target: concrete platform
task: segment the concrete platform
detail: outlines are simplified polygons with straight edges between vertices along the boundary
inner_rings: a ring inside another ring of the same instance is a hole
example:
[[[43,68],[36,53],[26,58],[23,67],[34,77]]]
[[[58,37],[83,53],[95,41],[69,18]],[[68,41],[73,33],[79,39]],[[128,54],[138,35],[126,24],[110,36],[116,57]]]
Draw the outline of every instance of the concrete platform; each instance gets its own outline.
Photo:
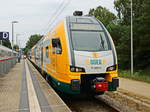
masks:
[[[50,86],[29,61],[25,60],[22,60],[21,63],[17,63],[10,71],[9,73],[4,75],[0,76],[0,112],[69,112],[71,111],[67,106],[55,92]]]
[[[123,78],[119,78],[120,82],[120,88],[126,91],[127,92],[134,93],[136,95],[142,96],[147,98],[150,99],[150,84],[148,83],[143,82],[129,79]]]

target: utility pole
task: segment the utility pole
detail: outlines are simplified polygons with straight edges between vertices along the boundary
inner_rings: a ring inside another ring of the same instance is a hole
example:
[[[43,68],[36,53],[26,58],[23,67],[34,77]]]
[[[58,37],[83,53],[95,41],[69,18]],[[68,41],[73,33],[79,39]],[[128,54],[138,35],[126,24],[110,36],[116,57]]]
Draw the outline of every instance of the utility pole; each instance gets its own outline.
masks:
[[[133,69],[134,64],[133,66],[134,61],[133,56],[134,55],[133,52],[133,1],[131,0],[131,75],[133,75],[134,70],[133,72],[134,67]]]

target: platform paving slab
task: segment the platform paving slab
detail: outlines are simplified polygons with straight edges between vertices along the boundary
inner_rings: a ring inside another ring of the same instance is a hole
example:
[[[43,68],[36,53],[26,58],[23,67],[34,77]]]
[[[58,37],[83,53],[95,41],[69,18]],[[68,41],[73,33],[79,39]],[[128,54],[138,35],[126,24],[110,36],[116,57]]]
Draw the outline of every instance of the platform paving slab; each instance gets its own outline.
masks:
[[[21,87],[22,71],[22,64],[23,61],[20,62],[22,63],[17,63],[7,74],[0,75],[0,112],[17,112],[19,110],[20,96]]]
[[[49,106],[50,106],[52,111],[55,112],[71,112],[71,111],[68,107],[63,101],[56,93],[49,84],[45,82],[45,80],[41,75],[28,60],[29,67],[30,66],[29,68],[33,70],[32,71],[33,74],[36,78],[39,83],[40,87],[42,90],[48,102]]]
[[[38,112],[69,112],[71,111],[63,101],[56,93],[35,68],[30,62],[26,60],[22,60],[21,62],[16,64],[10,71],[8,74],[1,75],[0,78],[0,112],[34,112],[36,109]],[[39,106],[39,107],[38,111],[36,108],[37,108],[36,105],[32,106],[30,105],[33,103],[35,104],[36,102]],[[35,98],[32,99],[32,97],[33,97]],[[32,103],[31,102],[31,98],[32,100]],[[31,87],[31,85],[32,86],[32,90]],[[32,93],[31,90],[33,91]]]

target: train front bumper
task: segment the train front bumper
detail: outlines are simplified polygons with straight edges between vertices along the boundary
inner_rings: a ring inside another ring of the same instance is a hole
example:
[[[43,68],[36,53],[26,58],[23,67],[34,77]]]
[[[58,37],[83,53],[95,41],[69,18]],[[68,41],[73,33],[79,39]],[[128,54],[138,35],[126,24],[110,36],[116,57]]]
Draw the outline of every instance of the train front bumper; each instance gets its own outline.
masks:
[[[117,78],[112,78],[112,82],[108,82],[108,89],[109,87],[108,91],[116,91],[119,86],[119,79]]]

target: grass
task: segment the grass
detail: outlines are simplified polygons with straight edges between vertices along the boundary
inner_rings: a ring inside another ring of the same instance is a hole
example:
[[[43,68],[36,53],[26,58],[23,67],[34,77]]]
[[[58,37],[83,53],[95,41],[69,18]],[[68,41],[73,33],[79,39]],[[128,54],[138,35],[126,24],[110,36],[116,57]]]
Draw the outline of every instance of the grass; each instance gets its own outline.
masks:
[[[150,69],[146,70],[141,70],[137,71],[132,75],[131,75],[129,70],[120,70],[119,72],[119,76],[122,77],[131,79],[145,82],[150,83]]]

